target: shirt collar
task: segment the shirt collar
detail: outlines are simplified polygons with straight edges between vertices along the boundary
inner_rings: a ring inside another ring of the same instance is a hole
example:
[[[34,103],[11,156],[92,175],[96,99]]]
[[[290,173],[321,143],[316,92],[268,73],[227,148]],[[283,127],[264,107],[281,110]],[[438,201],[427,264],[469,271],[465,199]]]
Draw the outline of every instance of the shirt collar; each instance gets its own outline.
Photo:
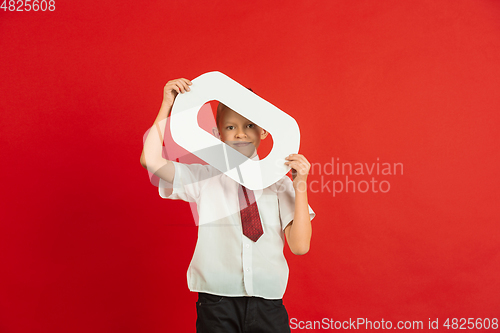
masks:
[[[257,153],[256,155],[251,158],[251,160],[256,161],[260,160],[259,156],[258,155]]]

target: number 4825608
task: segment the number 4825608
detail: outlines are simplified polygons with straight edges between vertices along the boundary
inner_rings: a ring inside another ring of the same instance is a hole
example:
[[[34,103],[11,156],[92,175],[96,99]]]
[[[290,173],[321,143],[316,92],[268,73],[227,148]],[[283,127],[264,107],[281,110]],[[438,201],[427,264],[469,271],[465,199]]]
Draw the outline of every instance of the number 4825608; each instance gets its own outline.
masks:
[[[47,1],[48,0],[4,0],[0,8],[6,11],[55,11],[55,1],[51,0]]]
[[[492,318],[490,321],[490,318],[458,318],[447,318],[443,326],[449,329],[478,329],[476,330],[483,329],[498,329],[499,325],[498,318]]]

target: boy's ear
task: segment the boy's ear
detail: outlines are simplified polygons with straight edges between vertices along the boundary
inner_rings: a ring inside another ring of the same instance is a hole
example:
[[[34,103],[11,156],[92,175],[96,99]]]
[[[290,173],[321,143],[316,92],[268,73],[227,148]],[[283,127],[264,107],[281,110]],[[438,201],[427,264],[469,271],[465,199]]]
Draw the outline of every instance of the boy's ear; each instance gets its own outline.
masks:
[[[261,133],[261,140],[266,138],[268,134],[268,132],[264,129],[261,128],[262,132]]]
[[[218,130],[217,127],[213,127],[212,130],[213,135],[218,139],[220,140],[220,135]]]

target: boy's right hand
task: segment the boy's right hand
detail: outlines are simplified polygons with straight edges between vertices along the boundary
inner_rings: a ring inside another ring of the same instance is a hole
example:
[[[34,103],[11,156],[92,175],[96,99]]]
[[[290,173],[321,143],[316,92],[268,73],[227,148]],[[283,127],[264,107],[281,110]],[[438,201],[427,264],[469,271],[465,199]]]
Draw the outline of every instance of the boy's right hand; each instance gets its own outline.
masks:
[[[180,78],[178,79],[172,80],[167,83],[164,87],[163,102],[165,104],[172,105],[176,97],[179,93],[183,93],[190,90],[189,86],[193,83],[189,80],[184,78]]]

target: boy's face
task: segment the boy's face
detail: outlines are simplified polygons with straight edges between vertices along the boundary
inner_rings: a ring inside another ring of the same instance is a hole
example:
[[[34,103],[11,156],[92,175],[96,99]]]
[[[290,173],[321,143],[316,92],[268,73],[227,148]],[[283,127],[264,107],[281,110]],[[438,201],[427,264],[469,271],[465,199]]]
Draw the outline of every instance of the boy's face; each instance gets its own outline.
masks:
[[[256,154],[256,150],[260,144],[260,141],[267,136],[268,132],[266,131],[228,107],[224,107],[221,111],[222,111],[218,125],[219,132],[221,141],[227,144],[242,154],[250,158]]]

